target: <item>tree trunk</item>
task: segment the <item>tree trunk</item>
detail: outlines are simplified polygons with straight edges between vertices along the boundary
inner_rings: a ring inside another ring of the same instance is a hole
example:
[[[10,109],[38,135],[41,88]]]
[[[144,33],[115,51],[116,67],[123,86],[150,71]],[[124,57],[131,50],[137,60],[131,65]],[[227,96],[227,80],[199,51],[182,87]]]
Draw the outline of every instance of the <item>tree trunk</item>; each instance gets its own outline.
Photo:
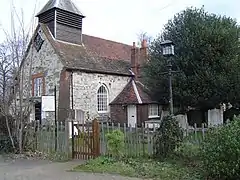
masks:
[[[23,124],[21,121],[19,131],[19,143],[18,141],[19,145],[19,152],[20,154],[23,153]]]
[[[8,132],[9,138],[10,138],[13,149],[15,150],[15,146],[14,141],[12,135],[11,128],[10,130],[8,117],[6,114],[5,118]]]

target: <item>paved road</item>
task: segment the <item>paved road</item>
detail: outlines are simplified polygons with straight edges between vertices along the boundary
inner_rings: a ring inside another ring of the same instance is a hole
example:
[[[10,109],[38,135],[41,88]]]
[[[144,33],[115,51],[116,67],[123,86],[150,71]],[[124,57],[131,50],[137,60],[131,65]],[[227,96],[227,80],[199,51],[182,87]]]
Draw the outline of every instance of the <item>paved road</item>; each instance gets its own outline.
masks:
[[[69,171],[73,167],[81,162],[74,161],[65,163],[54,163],[46,161],[26,160],[20,160],[4,162],[3,160],[0,160],[0,180],[140,180],[136,178],[128,178],[115,175],[100,174],[84,173],[67,172],[68,169]]]

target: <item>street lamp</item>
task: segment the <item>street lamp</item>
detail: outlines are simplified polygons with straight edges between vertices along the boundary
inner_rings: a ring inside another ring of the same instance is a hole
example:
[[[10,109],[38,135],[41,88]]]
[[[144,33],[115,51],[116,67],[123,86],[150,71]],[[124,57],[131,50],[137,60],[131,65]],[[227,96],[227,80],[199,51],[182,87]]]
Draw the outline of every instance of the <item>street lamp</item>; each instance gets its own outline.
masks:
[[[173,42],[169,40],[166,40],[161,43],[160,44],[162,48],[163,57],[164,56],[168,58],[168,59],[167,63],[169,79],[169,101],[170,111],[170,115],[173,115],[173,103],[172,86],[172,58],[174,55],[174,44]]]

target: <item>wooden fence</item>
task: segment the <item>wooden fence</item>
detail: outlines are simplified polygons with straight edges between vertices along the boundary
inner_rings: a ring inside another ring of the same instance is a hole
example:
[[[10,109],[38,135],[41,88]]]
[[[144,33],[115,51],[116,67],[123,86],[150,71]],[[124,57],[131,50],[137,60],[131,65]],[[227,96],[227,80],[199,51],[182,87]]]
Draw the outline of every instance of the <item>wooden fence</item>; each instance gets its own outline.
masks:
[[[72,135],[74,145],[72,151],[73,151],[72,156],[73,158],[78,159],[83,159],[85,160],[93,158],[100,156],[100,134],[99,130],[100,130],[99,126],[99,122],[96,119],[92,121],[82,124],[74,124],[74,128],[77,129],[77,133],[76,131],[73,136]]]
[[[140,156],[145,156],[152,155],[153,151],[153,145],[154,141],[153,138],[153,134],[154,130],[152,130],[149,128],[144,128],[144,126],[140,127],[135,127],[127,126],[125,123],[121,128],[120,124],[116,124],[112,123],[106,124],[101,123],[100,126],[101,127],[100,134],[101,155],[108,155],[108,151],[106,134],[112,131],[117,129],[122,131],[124,135],[124,152],[125,156],[129,156],[133,157]]]
[[[124,135],[124,152],[125,156],[135,157],[146,156],[152,156],[154,152],[154,133],[157,129],[158,125],[155,124],[149,125],[142,124],[140,127],[136,125],[134,127],[130,126],[126,126],[128,125],[124,123],[122,127],[118,122],[118,124],[110,123],[100,123],[101,130],[100,131],[100,136],[101,154],[104,155],[108,155],[108,150],[107,143],[106,134],[112,131],[117,129],[122,131]],[[203,123],[201,128],[198,128],[196,124],[195,123],[194,127],[183,129],[185,142],[186,141],[197,144],[199,143],[203,140],[207,131],[206,125],[204,124]]]
[[[186,140],[192,143],[197,144],[201,143],[205,137],[206,134],[208,130],[207,124],[202,122],[201,127],[197,127],[197,125],[195,122],[194,126],[190,127],[189,126],[185,129],[183,129],[184,137],[185,135],[185,140]]]
[[[84,147],[79,147],[82,146],[82,141],[77,140],[74,145],[74,148],[72,148],[72,139],[69,135],[69,129],[62,124],[52,124],[40,125],[36,123],[34,126],[28,127],[28,142],[31,148],[38,151],[45,153],[60,153],[70,157],[72,156],[72,153],[79,154],[74,158],[79,158],[84,157],[84,154],[81,155],[81,152],[86,154],[92,148],[83,151]],[[122,127],[120,124],[108,123],[104,123],[100,122],[98,126],[99,130],[99,141],[100,155],[109,155],[108,151],[106,134],[114,130],[118,129],[122,131],[124,135],[124,152],[125,156],[134,157],[148,156],[152,156],[154,152],[154,133],[158,127],[154,124],[151,126],[143,124],[139,127],[137,125],[133,127],[125,125],[124,123]],[[208,130],[204,124],[203,124],[201,128],[197,128],[197,126],[190,128],[184,130],[185,140],[194,143],[200,143],[204,138],[207,131]],[[81,137],[74,133],[74,137]],[[91,144],[92,140],[87,140],[87,142]],[[85,138],[91,136],[82,136]],[[71,151],[75,148],[74,152]],[[95,152],[94,148],[92,151]]]
[[[27,137],[27,147],[33,151],[37,151],[48,154],[54,153],[58,153],[68,157],[69,156],[70,148],[71,144],[67,133],[66,128],[62,123],[57,123],[56,125],[52,123],[41,125],[37,122],[36,123],[29,125],[25,128],[29,129],[26,131]]]

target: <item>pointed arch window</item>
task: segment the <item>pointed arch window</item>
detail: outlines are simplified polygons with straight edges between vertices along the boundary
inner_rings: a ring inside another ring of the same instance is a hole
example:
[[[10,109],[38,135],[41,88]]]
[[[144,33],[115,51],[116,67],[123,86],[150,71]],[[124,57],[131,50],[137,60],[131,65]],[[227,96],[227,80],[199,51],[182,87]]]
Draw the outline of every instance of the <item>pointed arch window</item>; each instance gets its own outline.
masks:
[[[97,107],[98,113],[104,113],[108,111],[108,92],[106,86],[102,85],[103,86],[100,86],[97,92]]]

